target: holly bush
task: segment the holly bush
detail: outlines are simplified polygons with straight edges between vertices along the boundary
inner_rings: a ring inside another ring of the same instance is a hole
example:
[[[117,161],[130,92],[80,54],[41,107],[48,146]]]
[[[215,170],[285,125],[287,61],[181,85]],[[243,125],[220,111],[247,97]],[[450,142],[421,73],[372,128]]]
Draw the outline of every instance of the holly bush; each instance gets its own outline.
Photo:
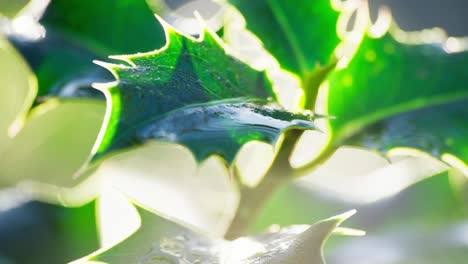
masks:
[[[439,261],[447,264],[446,255],[463,260],[463,243],[457,241],[434,243],[412,242],[416,236],[389,236],[407,230],[442,230],[429,240],[437,240],[451,232],[462,233],[455,224],[465,219],[464,199],[468,169],[468,135],[467,38],[449,37],[439,29],[406,32],[398,27],[387,9],[381,9],[376,20],[372,20],[367,2],[331,0],[299,1],[263,0],[255,1],[233,0],[211,3],[216,11],[210,17],[201,10],[186,18],[162,1],[128,0],[52,0],[2,4],[0,51],[1,118],[0,123],[0,186],[6,190],[16,190],[34,201],[53,224],[53,242],[44,242],[43,248],[53,244],[59,254],[27,254],[25,246],[14,254],[0,248],[0,256],[27,263],[194,263],[324,263],[323,244],[331,234],[350,235],[349,244],[332,243],[331,261],[356,263],[356,256],[380,254],[378,250],[401,247],[390,263]],[[360,207],[354,225],[369,232],[369,237],[358,238],[364,231],[339,226],[354,213],[353,207]],[[21,243],[32,238],[11,237]],[[385,234],[378,235],[380,226],[386,225]],[[40,227],[30,229],[34,235]],[[412,245],[405,252],[405,243]]]

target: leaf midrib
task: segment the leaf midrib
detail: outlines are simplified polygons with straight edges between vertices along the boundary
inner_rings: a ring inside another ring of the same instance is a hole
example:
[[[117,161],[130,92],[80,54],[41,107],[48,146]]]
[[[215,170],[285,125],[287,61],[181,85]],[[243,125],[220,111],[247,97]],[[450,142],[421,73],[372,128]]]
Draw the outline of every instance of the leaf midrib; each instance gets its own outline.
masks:
[[[299,46],[299,41],[296,36],[292,32],[291,26],[289,24],[286,16],[283,12],[281,8],[275,0],[268,0],[269,5],[268,6],[272,12],[281,28],[281,29],[286,37],[286,39],[293,51],[294,55],[296,59],[301,72],[301,79],[305,74],[308,70],[305,56]]]

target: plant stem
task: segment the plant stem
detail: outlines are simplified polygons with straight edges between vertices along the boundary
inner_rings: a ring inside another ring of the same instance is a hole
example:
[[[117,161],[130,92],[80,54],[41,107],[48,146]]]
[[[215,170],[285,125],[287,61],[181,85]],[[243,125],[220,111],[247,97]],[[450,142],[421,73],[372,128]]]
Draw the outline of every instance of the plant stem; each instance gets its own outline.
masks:
[[[331,59],[333,60],[324,66],[317,65],[315,69],[311,72],[305,72],[302,77],[304,96],[304,103],[303,108],[311,111],[315,110],[315,104],[316,104],[320,86],[324,81],[331,70],[333,70],[337,63],[336,59]]]
[[[266,202],[278,187],[291,178],[293,174],[292,168],[289,162],[289,158],[294,148],[297,141],[303,133],[303,131],[297,130],[291,130],[285,133],[284,140],[279,151],[270,167],[263,178],[257,186],[251,187],[241,185],[240,190],[240,201],[235,215],[225,235],[225,238],[230,240],[235,239],[245,234],[248,229],[255,220]],[[238,173],[235,169],[234,173]]]
[[[235,215],[225,235],[225,238],[230,240],[235,239],[245,234],[247,230],[257,217],[266,202],[277,188],[285,181],[287,177],[271,177],[267,174],[263,180],[254,188],[246,187],[245,186],[241,188],[240,201]]]

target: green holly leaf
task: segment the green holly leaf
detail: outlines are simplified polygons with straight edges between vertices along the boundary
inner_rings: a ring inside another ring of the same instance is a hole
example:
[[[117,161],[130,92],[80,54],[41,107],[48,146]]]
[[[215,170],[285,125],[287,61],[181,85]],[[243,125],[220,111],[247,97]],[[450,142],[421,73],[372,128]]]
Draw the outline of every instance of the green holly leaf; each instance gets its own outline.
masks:
[[[366,37],[354,57],[346,68],[332,73],[329,77],[328,105],[327,114],[337,117],[329,122],[332,136],[331,145],[335,148],[343,144],[371,147],[385,153],[396,147],[414,148],[425,151],[458,167],[466,167],[462,164],[468,160],[468,114],[468,77],[466,69],[468,58],[468,53],[465,49],[450,51],[454,47],[466,45],[461,39],[449,38],[434,42],[427,38],[427,33],[403,33],[394,26],[391,31],[378,38]],[[413,43],[403,42],[402,38],[412,40]],[[428,35],[435,36],[433,32]]]
[[[346,213],[317,223],[311,226],[307,225],[286,227],[277,231],[263,234],[253,237],[244,237],[233,241],[213,240],[145,210],[138,208],[141,220],[139,229],[127,238],[113,246],[98,251],[72,263],[154,263],[239,263],[301,263],[301,260],[307,259],[308,263],[324,263],[322,249],[324,243],[332,232],[345,233],[338,226],[345,220],[353,214],[353,212]]]
[[[313,109],[315,102],[318,87],[329,71],[333,69],[336,62],[335,50],[342,41],[338,33],[338,21],[341,14],[351,12],[351,10],[345,10],[344,6],[340,7],[338,1],[328,0],[301,1],[261,0],[257,1],[237,0],[228,0],[228,2],[237,8],[245,18],[246,28],[255,34],[262,41],[264,48],[276,58],[282,68],[297,75],[301,81],[304,92],[304,109]]]
[[[164,32],[145,0],[126,0],[120,1],[106,0],[102,1],[82,0],[52,0],[45,11],[39,22],[43,28],[38,26],[38,30],[46,30],[44,35],[36,39],[29,39],[11,33],[10,38],[30,64],[37,76],[39,84],[39,96],[82,97],[99,97],[100,93],[90,88],[93,82],[104,82],[112,80],[112,76],[105,70],[92,63],[93,59],[103,59],[110,55],[117,54],[130,54],[150,51],[162,47],[164,43]]]
[[[273,143],[283,131],[290,129],[313,129],[312,116],[289,113],[274,104],[276,97],[264,72],[256,71],[227,54],[214,33],[207,31],[198,39],[194,39],[177,32],[162,21],[165,26],[168,41],[163,49],[149,53],[111,57],[125,61],[125,65],[100,63],[112,72],[117,80],[114,82],[97,86],[106,93],[110,108],[96,158],[127,148],[139,145],[153,139],[177,142],[189,147],[199,161],[212,154],[218,154],[230,162],[243,144],[253,140],[258,140]]]

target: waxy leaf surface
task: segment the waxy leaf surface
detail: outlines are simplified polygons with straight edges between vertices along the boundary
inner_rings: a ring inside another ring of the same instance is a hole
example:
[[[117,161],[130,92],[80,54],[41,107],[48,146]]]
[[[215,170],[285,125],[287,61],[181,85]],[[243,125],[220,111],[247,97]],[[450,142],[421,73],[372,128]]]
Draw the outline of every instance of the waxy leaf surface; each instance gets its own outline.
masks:
[[[313,129],[312,116],[289,113],[274,104],[276,97],[264,72],[256,71],[227,54],[215,35],[207,31],[200,39],[193,39],[183,35],[166,26],[166,30],[168,42],[163,49],[144,54],[117,56],[112,58],[124,60],[127,65],[102,64],[116,76],[117,82],[100,85],[102,90],[106,92],[111,104],[108,122],[96,157],[141,144],[148,140],[154,139],[178,142],[190,148],[199,161],[212,154],[218,154],[230,162],[234,159],[235,155],[242,145],[248,141],[257,140],[274,143],[282,131],[289,129]]]

